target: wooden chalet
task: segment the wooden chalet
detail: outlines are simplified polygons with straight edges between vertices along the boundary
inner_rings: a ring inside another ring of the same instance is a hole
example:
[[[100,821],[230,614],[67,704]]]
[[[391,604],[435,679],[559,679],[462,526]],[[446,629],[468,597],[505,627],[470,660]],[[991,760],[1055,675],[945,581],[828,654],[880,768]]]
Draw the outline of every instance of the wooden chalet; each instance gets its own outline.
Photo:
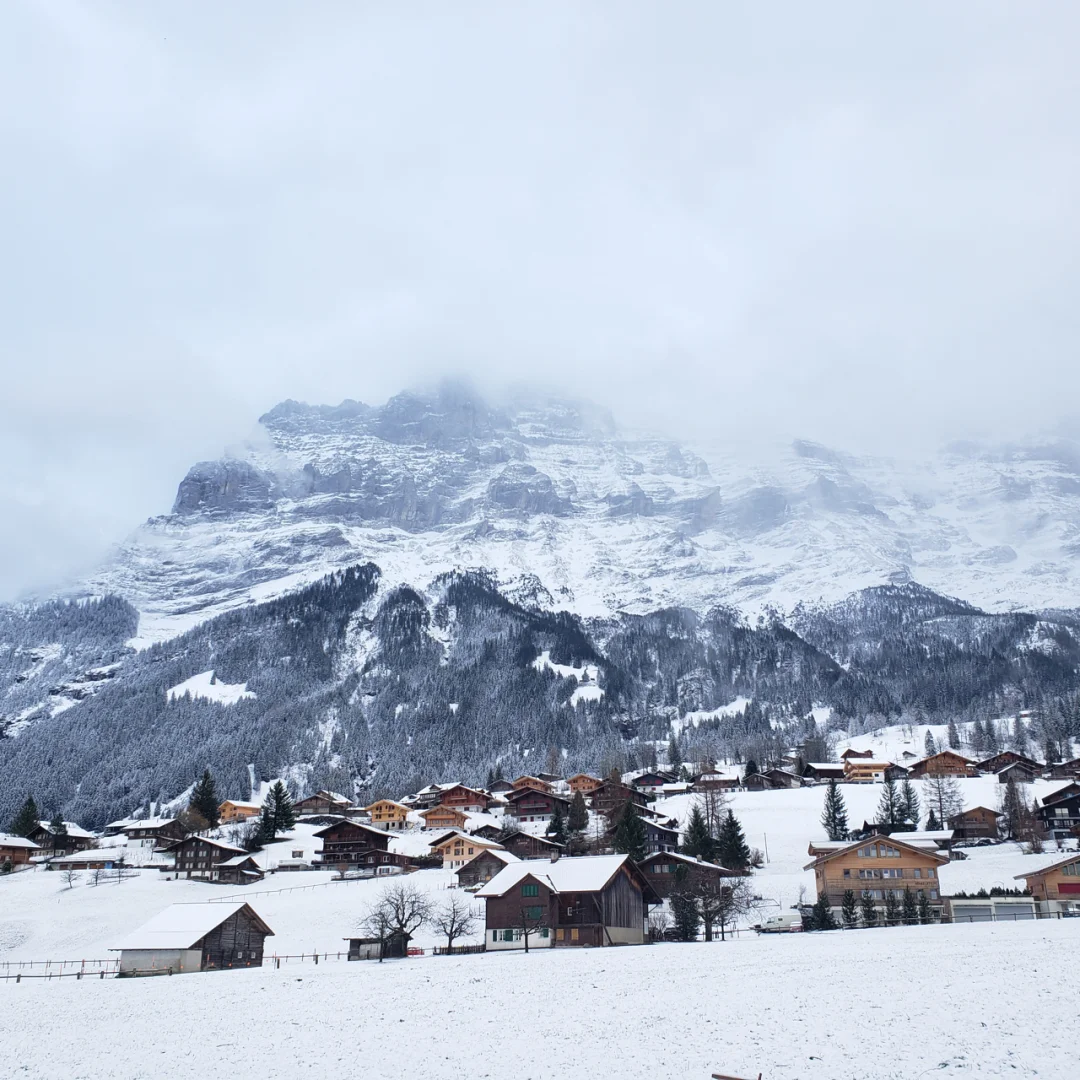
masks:
[[[474,887],[489,881],[504,868],[511,863],[520,861],[517,856],[504,849],[491,847],[484,849],[455,871],[460,887]]]
[[[218,881],[218,865],[235,857],[249,855],[244,849],[219,840],[197,835],[193,835],[167,846],[164,850],[174,858],[175,877],[179,878]]]
[[[1080,783],[1073,782],[1046,796],[1043,801],[1043,806],[1036,811],[1036,815],[1043,826],[1049,838],[1056,841],[1069,838],[1074,828],[1080,824]]]
[[[609,816],[619,813],[626,802],[632,801],[642,810],[648,810],[649,800],[645,793],[636,789],[632,786],[612,779],[607,779],[585,799],[594,812]]]
[[[563,849],[561,844],[545,837],[536,835],[522,831],[518,830],[501,835],[499,842],[503,848],[523,860],[549,858],[553,855],[561,853]]]
[[[294,803],[294,810],[297,817],[337,815],[346,816],[356,809],[351,800],[341,794],[324,790],[320,790],[314,794],[306,797]]]
[[[250,854],[234,856],[219,863],[216,868],[216,880],[221,883],[241,885],[249,884],[262,880],[264,876],[263,870]]]
[[[523,775],[513,781],[511,787],[513,791],[519,791],[526,788],[549,793],[553,790],[552,785],[550,782],[533,775]]]
[[[410,809],[403,804],[389,799],[382,799],[364,808],[368,814],[372,826],[387,831],[401,831],[406,828]]]
[[[172,974],[262,966],[265,938],[273,935],[273,931],[247,903],[188,903],[172,905],[162,911],[113,950],[120,952],[119,975],[130,976]]]
[[[845,777],[845,763],[805,763],[800,774],[804,779],[817,782],[826,782],[830,780],[844,781]]]
[[[398,865],[396,860],[383,860],[382,855],[389,855],[390,834],[386,831],[360,822],[348,820],[339,820],[317,831],[312,835],[322,840],[322,852],[318,863],[321,867],[354,869]]]
[[[468,819],[466,812],[458,808],[440,805],[418,812],[423,822],[423,829],[463,829]]]
[[[675,852],[657,852],[648,856],[636,864],[660,898],[666,898],[671,895],[675,885],[683,880],[717,882],[724,878],[740,876],[734,872],[713,863]]]
[[[997,823],[1000,816],[998,812],[982,806],[977,806],[956,814],[947,819],[947,824],[954,832],[954,839],[959,840],[998,839]]]
[[[586,796],[602,785],[603,780],[589,774],[583,773],[578,773],[568,779],[567,784],[571,794],[575,794],[579,792],[583,795]]]
[[[1074,853],[1037,871],[1029,871],[1016,877],[1022,879],[1035,899],[1039,915],[1043,917],[1058,915],[1080,915],[1080,853]]]
[[[642,821],[646,835],[646,850],[649,854],[671,852],[677,851],[679,846],[679,831],[677,823],[670,819],[663,822],[643,817]]]
[[[949,855],[938,850],[937,842],[894,833],[890,836],[879,834],[858,842],[824,841],[811,843],[808,853],[815,859],[803,868],[815,872],[815,893],[826,894],[830,907],[839,910],[845,891],[852,890],[859,897],[868,895],[875,906],[884,904],[887,892],[900,903],[906,890],[925,896],[935,914],[940,916],[941,906],[938,877],[938,869],[949,862]]]
[[[491,805],[492,799],[488,793],[477,789],[469,788],[461,783],[443,787],[439,803],[444,806],[460,809],[468,813],[482,813],[487,811]]]
[[[49,859],[47,865],[50,870],[108,870],[117,869],[125,866],[128,850],[123,847],[117,848],[90,848]]]
[[[499,779],[492,782],[488,789],[492,795],[504,795],[514,790],[514,786],[512,782],[505,779]]]
[[[1066,762],[1047,765],[1044,775],[1047,780],[1080,780],[1080,757]]]
[[[9,864],[15,866],[28,863],[32,855],[38,854],[39,850],[36,844],[26,838],[0,832],[0,866]]]
[[[974,762],[953,750],[947,749],[917,761],[910,766],[909,773],[910,778],[941,777],[969,778],[977,775],[977,770]]]
[[[470,834],[475,837],[487,840],[498,841],[504,831],[500,826],[492,824],[485,824],[477,828],[470,830]]]
[[[874,752],[871,750],[860,751],[849,747],[843,751],[840,755],[841,762],[845,762],[852,759],[874,759]]]
[[[501,845],[456,830],[439,838],[430,845],[432,855],[441,859],[444,868],[457,869],[463,866],[481,852],[488,849],[498,849]]]
[[[144,846],[163,848],[185,838],[187,831],[177,818],[150,818],[131,822],[120,830],[128,838],[129,844],[134,843]]]
[[[600,946],[644,943],[647,939],[646,921],[649,907],[660,900],[640,869],[624,854],[587,857],[524,861],[510,864],[475,894],[486,901],[485,940],[487,950],[572,946]]]
[[[693,778],[691,785],[692,792],[701,794],[716,791],[728,791],[737,790],[741,784],[741,778],[738,769],[733,767],[723,768],[713,768],[707,771],[700,773]]]
[[[1044,768],[1042,764],[1027,756],[1012,750],[1005,750],[974,764],[979,773],[988,774],[998,774],[1006,767],[1017,764],[1022,764],[1028,767],[1037,774],[1041,774]]]
[[[875,783],[884,781],[888,770],[894,766],[891,762],[878,760],[871,758],[856,757],[847,759],[844,764],[844,780],[848,783]]]
[[[676,774],[658,770],[649,770],[634,777],[628,782],[639,791],[655,794],[659,792],[664,786],[676,782]]]
[[[249,801],[225,800],[219,806],[219,820],[222,825],[233,824],[260,816],[262,808],[261,804]]]
[[[97,840],[95,836],[74,822],[65,822],[60,826],[54,826],[47,822],[39,822],[38,826],[27,836],[40,850],[35,854],[51,858],[66,855],[96,846]]]
[[[1032,783],[1042,775],[1042,767],[1033,768],[1023,761],[1018,761],[1005,766],[997,772],[998,782],[1005,785],[1011,781],[1018,783]]]
[[[570,800],[549,790],[546,791],[531,787],[522,787],[508,794],[508,814],[520,822],[547,822],[552,818],[556,805],[561,805],[564,816],[568,813]]]

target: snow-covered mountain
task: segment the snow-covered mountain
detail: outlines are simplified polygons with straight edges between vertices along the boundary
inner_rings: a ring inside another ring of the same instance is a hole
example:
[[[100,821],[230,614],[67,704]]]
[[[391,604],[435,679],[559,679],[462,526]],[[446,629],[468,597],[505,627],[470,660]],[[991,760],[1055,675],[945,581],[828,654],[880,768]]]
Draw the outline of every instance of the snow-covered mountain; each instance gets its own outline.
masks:
[[[449,383],[431,394],[402,393],[380,408],[349,401],[333,407],[283,402],[260,419],[260,436],[227,459],[196,464],[180,484],[172,513],[142,525],[82,591],[123,595],[141,611],[141,641],[164,639],[231,607],[281,594],[336,568],[370,559],[380,566],[385,583],[420,586],[455,568],[483,567],[493,572],[508,596],[531,605],[599,616],[679,605],[703,612],[722,604],[753,614],[771,606],[788,613],[798,604],[832,603],[864,587],[912,581],[992,611],[1080,608],[1080,443],[1064,438],[997,446],[953,445],[922,461],[858,457],[799,439],[773,448],[693,444],[621,430],[608,413],[594,406],[532,396],[494,407],[466,388]]]

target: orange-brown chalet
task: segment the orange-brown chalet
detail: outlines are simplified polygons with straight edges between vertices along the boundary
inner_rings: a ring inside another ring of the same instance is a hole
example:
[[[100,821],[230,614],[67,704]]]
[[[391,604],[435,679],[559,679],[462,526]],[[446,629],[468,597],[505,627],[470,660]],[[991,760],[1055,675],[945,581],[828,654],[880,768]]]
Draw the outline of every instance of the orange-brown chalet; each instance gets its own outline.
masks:
[[[949,776],[962,778],[978,776],[978,771],[974,762],[954,751],[948,749],[915,762],[909,767],[909,777],[914,778]]]
[[[934,841],[905,842],[897,836],[876,835],[868,839],[855,842],[826,841],[811,843],[807,852],[815,859],[803,869],[814,869],[816,894],[825,893],[831,907],[840,908],[845,891],[852,890],[858,898],[868,892],[875,905],[882,905],[889,893],[901,903],[906,890],[925,896],[936,915],[941,910],[938,868],[950,862],[948,854],[939,852]]]
[[[1040,909],[1040,915],[1058,912],[1080,913],[1080,853],[1074,853],[1068,857],[1036,871],[1018,875],[1017,879],[1023,879]]]

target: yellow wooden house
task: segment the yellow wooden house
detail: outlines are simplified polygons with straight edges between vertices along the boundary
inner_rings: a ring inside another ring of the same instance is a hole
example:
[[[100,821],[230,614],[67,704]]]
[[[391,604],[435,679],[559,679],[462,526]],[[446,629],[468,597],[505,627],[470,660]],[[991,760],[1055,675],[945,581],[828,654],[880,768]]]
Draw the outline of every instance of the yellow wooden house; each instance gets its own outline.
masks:
[[[406,828],[409,808],[403,804],[387,799],[382,799],[364,808],[369,813],[372,826],[388,831],[400,831]]]

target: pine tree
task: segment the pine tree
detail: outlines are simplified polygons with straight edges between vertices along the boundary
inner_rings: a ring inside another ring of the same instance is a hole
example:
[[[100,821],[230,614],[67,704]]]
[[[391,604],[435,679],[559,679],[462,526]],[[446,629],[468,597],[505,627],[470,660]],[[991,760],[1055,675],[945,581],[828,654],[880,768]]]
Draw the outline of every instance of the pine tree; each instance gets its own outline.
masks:
[[[671,894],[670,901],[675,931],[680,941],[692,941],[697,939],[700,922],[700,917],[697,905],[693,898],[682,888],[677,885]]]
[[[220,801],[217,794],[215,781],[208,767],[200,779],[196,782],[189,800],[189,808],[198,813],[208,824],[212,828],[216,828],[220,821],[219,805]]]
[[[733,812],[729,809],[722,823],[716,846],[716,855],[725,868],[741,873],[749,872],[751,864],[751,854],[745,839],[742,828]]]
[[[877,811],[877,824],[892,830],[904,821],[902,801],[894,780],[889,777],[884,780],[884,785]]]
[[[1027,811],[1026,799],[1015,780],[1011,776],[1005,786],[1005,790],[1002,799],[1002,815],[999,821],[1005,838],[1011,840],[1020,839],[1023,832]]]
[[[759,771],[756,761],[752,758],[748,758],[745,765],[744,778],[757,774]]]
[[[589,819],[588,813],[582,792],[576,791],[571,801],[568,815],[567,826],[570,834],[579,840],[588,829]]]
[[[857,927],[858,917],[857,900],[853,890],[848,889],[844,891],[842,902],[841,912],[843,925],[845,929],[853,929]]]
[[[1013,723],[1012,738],[1012,747],[1017,753],[1026,755],[1029,748],[1028,732],[1026,726],[1018,714],[1014,719]]]
[[[274,841],[276,837],[273,809],[268,799],[264,804],[259,819],[257,827],[251,837],[251,850],[257,850]]]
[[[918,912],[915,894],[912,889],[905,889],[902,904],[902,918],[905,925],[915,925],[918,921]]]
[[[919,798],[910,780],[905,778],[901,785],[900,796],[904,821],[911,824],[916,830],[919,826],[921,811]]]
[[[555,842],[565,846],[568,842],[567,826],[561,803],[556,800],[552,816],[547,831],[547,836]]]
[[[270,809],[273,820],[275,833],[278,834],[290,831],[296,825],[296,816],[292,799],[287,789],[281,780],[277,780],[271,788],[265,800]]]
[[[900,914],[900,905],[897,900],[892,889],[886,889],[885,894],[884,921],[886,926],[893,926],[898,925]]]
[[[845,801],[835,779],[830,779],[825,797],[822,824],[830,841],[843,841],[849,839],[849,828]]]
[[[667,753],[668,759],[668,767],[672,769],[678,768],[682,763],[681,752],[677,735],[673,732],[669,740]]]
[[[863,891],[860,900],[861,913],[863,925],[867,928],[871,928],[876,926],[878,921],[878,913],[872,895],[869,891]]]
[[[63,819],[58,809],[54,814],[49,824],[50,831],[55,835],[61,836],[67,834],[67,826]]]
[[[705,861],[714,861],[716,842],[710,834],[700,806],[695,803],[691,810],[682,846],[682,852]]]
[[[948,720],[947,735],[947,739],[949,748],[959,751],[961,748],[961,741],[958,729],[954,719]]]
[[[926,731],[924,742],[924,756],[929,757],[935,755],[938,751],[937,745],[933,735],[932,730],[928,727]]]
[[[927,831],[935,831],[941,828],[940,824],[935,814],[934,808],[931,806],[926,825]]]
[[[811,917],[811,928],[816,931],[834,930],[838,928],[835,918],[830,907],[826,892],[820,892],[813,907]]]
[[[613,847],[616,852],[626,854],[636,863],[646,857],[647,837],[646,829],[633,799],[628,799],[625,804],[614,834]]]
[[[40,812],[33,797],[29,794],[9,826],[9,830],[12,835],[25,838],[38,828],[40,821]]]
[[[929,901],[925,893],[920,890],[918,900],[918,914],[919,922],[925,924],[930,923],[932,918],[932,914]]]

